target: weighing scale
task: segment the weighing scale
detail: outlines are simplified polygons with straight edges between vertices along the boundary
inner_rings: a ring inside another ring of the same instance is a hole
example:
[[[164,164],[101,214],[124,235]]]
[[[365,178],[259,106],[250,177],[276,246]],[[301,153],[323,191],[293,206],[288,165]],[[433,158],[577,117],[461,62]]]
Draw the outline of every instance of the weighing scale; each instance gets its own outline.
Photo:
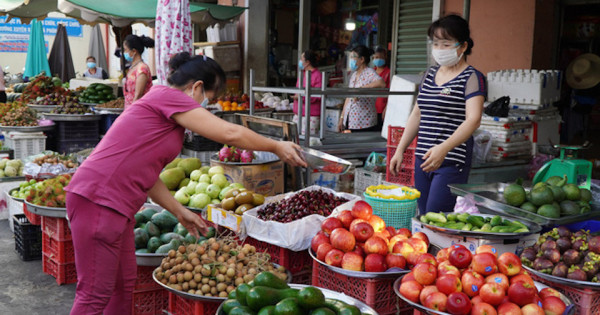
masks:
[[[566,175],[569,183],[575,184],[582,188],[590,189],[591,185],[592,162],[582,159],[577,159],[578,150],[586,148],[585,146],[566,146],[556,145],[553,147],[560,149],[560,157],[552,160],[543,165],[534,177],[533,184],[540,182],[545,182],[549,177],[556,176],[562,177],[562,176]]]

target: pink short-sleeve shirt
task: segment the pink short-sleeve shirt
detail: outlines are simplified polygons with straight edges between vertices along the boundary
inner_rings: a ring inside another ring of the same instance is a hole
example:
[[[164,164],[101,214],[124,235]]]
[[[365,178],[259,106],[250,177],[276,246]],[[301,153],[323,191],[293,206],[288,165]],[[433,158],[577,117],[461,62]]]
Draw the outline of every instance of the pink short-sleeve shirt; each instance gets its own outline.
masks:
[[[147,191],[153,187],[162,169],[180,153],[183,144],[184,128],[170,117],[174,114],[184,112],[200,107],[198,103],[181,91],[167,86],[153,86],[150,91],[121,114],[91,154],[77,170],[66,190],[80,195],[96,203],[114,209],[131,219],[147,198]]]

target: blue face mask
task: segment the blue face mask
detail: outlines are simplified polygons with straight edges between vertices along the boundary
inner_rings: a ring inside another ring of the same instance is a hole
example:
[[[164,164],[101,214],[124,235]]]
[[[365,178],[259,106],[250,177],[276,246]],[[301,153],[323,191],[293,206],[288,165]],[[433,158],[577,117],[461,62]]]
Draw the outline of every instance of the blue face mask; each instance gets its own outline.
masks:
[[[96,67],[96,63],[94,62],[87,62],[87,67],[91,69]]]
[[[350,69],[353,71],[357,71],[358,68],[356,59],[351,59],[350,62]]]
[[[131,62],[133,59],[132,55],[131,57],[130,54],[127,52],[125,52],[123,56],[126,61]]]
[[[301,59],[300,61],[299,59],[298,64],[299,69],[304,70],[304,65]]]
[[[374,59],[373,62],[374,66],[378,67],[379,68],[384,66],[385,64],[385,60],[383,59],[376,58],[378,59]]]
[[[209,101],[205,94],[205,92],[203,89],[203,100],[200,105],[202,108],[206,108],[208,104]],[[191,94],[189,96],[193,98],[194,98],[194,91],[195,87],[193,87],[192,90]]]

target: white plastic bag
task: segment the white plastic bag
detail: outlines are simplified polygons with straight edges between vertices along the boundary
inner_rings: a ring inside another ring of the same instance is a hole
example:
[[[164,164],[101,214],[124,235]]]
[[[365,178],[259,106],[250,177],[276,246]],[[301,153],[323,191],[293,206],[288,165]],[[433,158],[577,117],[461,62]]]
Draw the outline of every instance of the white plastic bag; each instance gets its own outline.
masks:
[[[485,163],[488,155],[491,149],[493,136],[488,130],[478,129],[473,133],[474,141],[473,156],[474,162],[481,163]]]
[[[455,214],[456,213],[462,213],[476,214],[480,213],[476,205],[473,195],[469,194],[468,194],[464,197],[458,196],[457,199],[454,209]]]

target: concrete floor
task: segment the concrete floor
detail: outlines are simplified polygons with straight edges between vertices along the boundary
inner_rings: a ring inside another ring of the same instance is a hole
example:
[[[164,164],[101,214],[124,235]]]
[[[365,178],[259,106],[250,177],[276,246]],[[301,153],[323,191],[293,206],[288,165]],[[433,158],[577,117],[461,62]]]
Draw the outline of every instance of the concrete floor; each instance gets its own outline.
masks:
[[[14,236],[9,227],[8,220],[0,220],[0,264],[4,269],[0,276],[0,314],[5,315],[51,315],[58,314],[62,315],[69,314],[75,294],[75,284],[63,285],[59,286],[53,277],[42,272],[42,260],[25,262],[21,260],[15,250]]]

